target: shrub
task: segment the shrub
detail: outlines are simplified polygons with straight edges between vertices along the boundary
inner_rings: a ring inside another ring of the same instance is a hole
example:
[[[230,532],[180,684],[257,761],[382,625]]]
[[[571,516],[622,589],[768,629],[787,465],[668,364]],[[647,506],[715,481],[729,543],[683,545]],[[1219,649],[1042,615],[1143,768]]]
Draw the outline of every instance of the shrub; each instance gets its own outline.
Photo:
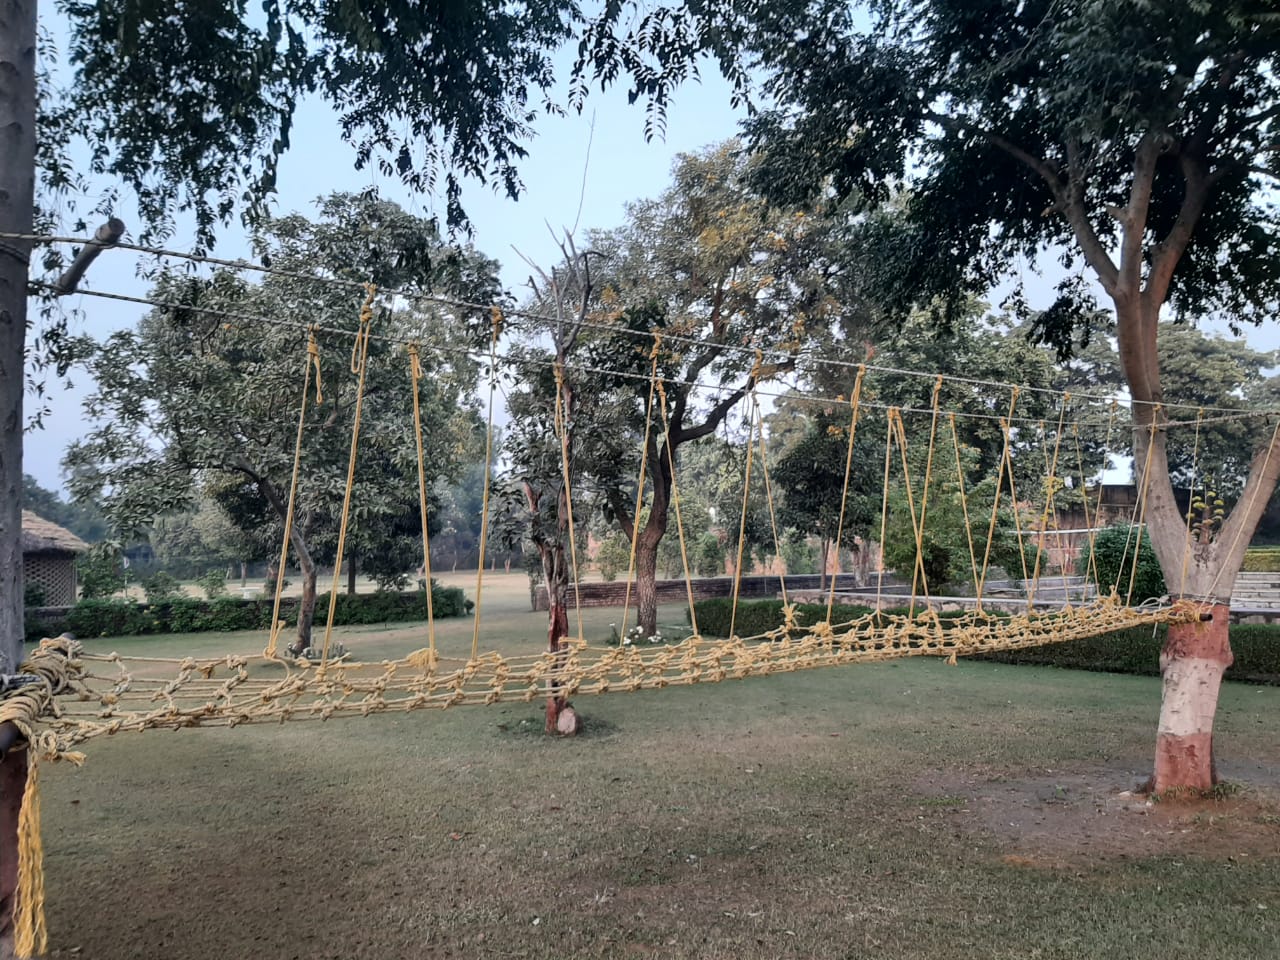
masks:
[[[784,620],[782,600],[775,599],[739,601],[736,619],[733,614],[733,602],[731,598],[716,598],[695,602],[695,610],[699,630],[703,635],[725,637],[730,636],[730,624],[733,623],[733,632],[744,637],[764,634],[783,625]],[[826,604],[800,604],[796,611],[797,624],[807,626],[820,622],[826,618]],[[832,609],[832,622],[837,624],[859,618],[873,611],[869,607],[858,605],[835,605]]]
[[[183,592],[180,582],[170,574],[164,571],[160,571],[140,581],[149,604],[158,604],[182,596]]]
[[[213,600],[227,595],[227,580],[225,570],[214,570],[208,572],[195,581],[201,587],[208,599]]]
[[[98,599],[112,596],[122,590],[125,584],[118,546],[109,542],[93,544],[89,551],[78,556],[76,563],[81,596],[86,599]]]
[[[1100,594],[1108,594],[1114,587],[1120,598],[1128,597],[1132,578],[1132,603],[1138,603],[1165,595],[1167,591],[1164,577],[1145,529],[1141,531],[1140,539],[1134,537],[1134,528],[1127,524],[1105,528],[1095,538],[1094,552]],[[1078,572],[1088,574],[1088,554],[1080,558]],[[1134,547],[1138,550],[1136,575],[1134,571]]]
[[[595,560],[597,567],[602,579],[607,582],[615,581],[620,572],[627,568],[630,558],[630,551],[628,541],[618,533],[613,533],[604,539],[598,547]]]
[[[45,588],[41,584],[29,582],[24,584],[24,607],[39,607],[44,606],[47,598],[47,594]]]
[[[1280,547],[1248,548],[1243,563],[1242,570],[1250,572],[1280,572]]]

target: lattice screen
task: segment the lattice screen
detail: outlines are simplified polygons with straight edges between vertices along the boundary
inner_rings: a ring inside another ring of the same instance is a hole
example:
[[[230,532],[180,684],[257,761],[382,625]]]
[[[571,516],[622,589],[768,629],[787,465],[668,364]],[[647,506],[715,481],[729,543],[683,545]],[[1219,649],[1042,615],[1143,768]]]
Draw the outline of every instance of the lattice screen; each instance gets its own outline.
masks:
[[[77,582],[73,556],[69,554],[57,553],[24,554],[24,576],[26,585],[37,585],[44,590],[44,604],[51,606],[70,605],[76,603],[76,590]]]

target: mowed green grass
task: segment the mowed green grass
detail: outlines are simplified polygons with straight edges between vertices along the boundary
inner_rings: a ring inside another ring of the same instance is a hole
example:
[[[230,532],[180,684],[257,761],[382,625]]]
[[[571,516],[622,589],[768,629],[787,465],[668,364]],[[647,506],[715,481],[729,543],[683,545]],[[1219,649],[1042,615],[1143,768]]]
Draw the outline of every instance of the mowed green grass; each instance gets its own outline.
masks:
[[[1160,692],[1157,680],[988,664],[912,660],[576,701],[589,726],[577,740],[545,739],[536,703],[209,731],[155,732],[94,741],[85,768],[47,767],[43,779],[49,917],[54,955],[109,958],[705,957],[710,958],[1262,958],[1280,956],[1280,690],[1231,684],[1224,689],[1218,723],[1220,766],[1244,790],[1222,802],[1144,807],[1120,795],[1147,774]],[[528,612],[522,577],[486,593],[483,648],[537,649],[545,616]],[[231,634],[92,642],[93,648],[170,655],[261,649],[261,635]],[[365,657],[395,656],[424,644],[424,627],[339,633]],[[440,625],[440,646],[465,653],[471,643],[470,620]],[[587,636],[603,636],[620,611],[590,611]]]

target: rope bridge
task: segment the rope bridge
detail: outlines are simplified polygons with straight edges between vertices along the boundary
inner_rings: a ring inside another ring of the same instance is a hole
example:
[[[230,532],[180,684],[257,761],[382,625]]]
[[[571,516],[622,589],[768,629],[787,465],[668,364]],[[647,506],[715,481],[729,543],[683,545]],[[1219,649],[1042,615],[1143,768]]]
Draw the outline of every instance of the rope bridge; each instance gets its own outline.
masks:
[[[19,910],[15,925],[20,956],[45,949],[38,795],[39,762],[60,759],[83,763],[78,747],[99,737],[125,732],[336,718],[679,686],[912,656],[956,657],[1062,642],[1131,627],[1203,619],[1203,608],[1195,602],[1130,605],[1139,549],[1137,536],[1126,548],[1127,584],[1095,598],[1049,610],[1034,597],[1047,568],[1055,511],[1069,450],[1078,454],[1076,476],[1087,477],[1077,424],[1065,420],[1071,396],[1061,394],[1057,423],[1018,417],[1019,388],[1012,387],[1007,413],[982,415],[999,427],[1002,446],[988,520],[971,510],[956,419],[970,414],[942,408],[943,377],[935,378],[931,406],[920,411],[879,405],[865,396],[870,366],[858,365],[851,395],[824,403],[847,405],[848,426],[831,428],[848,440],[836,543],[844,537],[858,430],[873,412],[885,428],[880,543],[888,535],[890,481],[901,481],[915,553],[909,598],[877,596],[870,613],[833,623],[836,595],[834,580],[826,598],[826,618],[805,624],[781,581],[782,623],[754,636],[737,636],[738,585],[745,565],[747,504],[754,478],[763,491],[776,548],[780,550],[775,492],[769,476],[760,385],[778,371],[756,350],[744,398],[750,409],[730,637],[716,640],[699,634],[672,447],[665,381],[657,374],[663,336],[651,334],[644,439],[636,488],[637,517],[646,491],[650,437],[664,439],[672,475],[671,499],[689,595],[691,628],[685,640],[665,645],[593,645],[585,639],[580,610],[576,637],[565,637],[558,649],[520,655],[480,652],[483,562],[476,592],[475,626],[469,658],[447,658],[437,649],[430,588],[427,592],[426,646],[394,661],[361,662],[349,655],[331,656],[338,569],[335,573],[324,636],[304,658],[280,651],[280,602],[297,494],[304,477],[303,444],[308,403],[322,404],[320,352],[312,325],[301,361],[301,400],[271,629],[262,654],[167,660],[91,654],[70,637],[44,640],[25,662],[12,690],[0,702],[0,723],[13,722],[29,744],[29,775],[22,813]],[[959,488],[974,596],[963,610],[945,610],[931,590],[923,557],[934,481],[949,469]],[[1027,594],[1025,608],[1009,612],[983,608],[1002,498],[1011,510]],[[349,367],[357,385],[337,551],[342,557],[356,484],[361,414],[377,291],[366,284]],[[423,568],[430,583],[431,567],[419,384],[425,373],[420,345],[406,342],[423,538]],[[555,434],[561,453],[574,586],[581,580],[573,526],[564,366],[555,365]],[[1040,501],[1033,505],[1017,492],[1012,454],[1016,438],[1039,435],[1043,452]],[[484,501],[488,505],[493,463],[493,410],[503,313],[493,306]],[[904,415],[927,419],[927,447],[912,452]],[[1089,539],[1087,564],[1096,582],[1092,533],[1101,505],[1082,499]],[[1147,498],[1142,488],[1133,509],[1132,526],[1141,529]],[[628,585],[635,571],[637,543],[632,535]],[[1107,443],[1118,404],[1108,400]],[[622,633],[632,600],[628,588]],[[1197,442],[1204,411],[1196,412]],[[903,613],[888,609],[905,599]],[[1194,537],[1188,517],[1188,552]]]

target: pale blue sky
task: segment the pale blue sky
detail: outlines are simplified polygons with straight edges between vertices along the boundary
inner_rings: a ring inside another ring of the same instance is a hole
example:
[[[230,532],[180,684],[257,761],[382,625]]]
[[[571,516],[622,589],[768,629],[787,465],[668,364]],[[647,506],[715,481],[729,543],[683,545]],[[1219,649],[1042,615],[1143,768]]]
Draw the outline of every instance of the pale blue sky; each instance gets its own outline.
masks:
[[[729,87],[714,70],[706,70],[702,82],[682,88],[669,117],[665,139],[645,142],[643,107],[629,105],[622,89],[594,94],[582,114],[542,118],[521,169],[527,192],[515,203],[478,184],[468,185],[463,200],[474,227],[474,246],[502,263],[503,284],[516,289],[529,275],[516,250],[538,263],[551,264],[558,253],[547,224],[558,231],[573,226],[583,197],[578,232],[620,224],[627,201],[656,195],[666,186],[675,156],[732,137],[743,114],[730,108]],[[354,151],[340,140],[335,115],[325,103],[315,98],[300,105],[290,153],[282,161],[276,210],[308,212],[314,199],[337,190],[358,190],[375,185],[382,195],[419,214],[444,213],[434,198],[411,194],[396,179],[379,176],[375,170],[354,170]],[[73,373],[74,389],[64,391],[57,383],[44,429],[27,433],[24,470],[48,488],[62,487],[60,461],[67,446],[85,430],[81,405],[88,389],[85,375]],[[139,255],[118,250],[105,253],[93,266],[84,287],[145,297],[148,285],[136,277]],[[84,320],[73,320],[73,330],[97,336],[136,323],[145,307],[72,296],[66,306],[83,310]],[[222,231],[215,254],[230,258],[249,256],[243,229],[234,224]],[[171,249],[189,249],[194,239],[189,226],[164,244]],[[127,207],[119,215],[136,225]]]

